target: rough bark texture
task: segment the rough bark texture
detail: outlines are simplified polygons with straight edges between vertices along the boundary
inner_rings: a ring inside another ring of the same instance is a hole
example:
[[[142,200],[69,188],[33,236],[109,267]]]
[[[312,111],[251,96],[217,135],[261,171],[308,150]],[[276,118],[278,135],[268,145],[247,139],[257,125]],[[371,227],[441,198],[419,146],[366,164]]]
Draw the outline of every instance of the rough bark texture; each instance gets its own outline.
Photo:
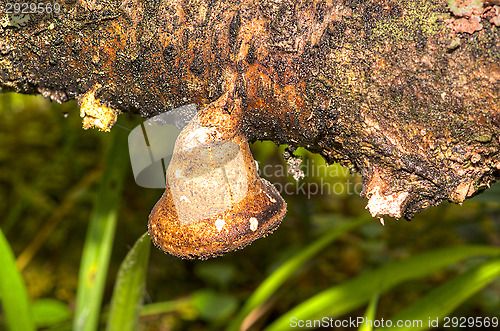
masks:
[[[227,113],[238,117],[238,130],[251,141],[264,140],[304,147],[323,156],[327,162],[338,162],[362,174],[369,209],[373,216],[412,217],[421,210],[446,200],[459,203],[500,179],[500,1],[388,0],[301,1],[275,0],[252,1],[190,0],[100,0],[78,1],[61,1],[60,14],[31,14],[21,19],[10,14],[0,14],[0,90],[43,95],[57,102],[79,99],[85,126],[110,127],[119,112],[132,111],[150,117],[180,105],[195,102],[203,108],[215,104]]]

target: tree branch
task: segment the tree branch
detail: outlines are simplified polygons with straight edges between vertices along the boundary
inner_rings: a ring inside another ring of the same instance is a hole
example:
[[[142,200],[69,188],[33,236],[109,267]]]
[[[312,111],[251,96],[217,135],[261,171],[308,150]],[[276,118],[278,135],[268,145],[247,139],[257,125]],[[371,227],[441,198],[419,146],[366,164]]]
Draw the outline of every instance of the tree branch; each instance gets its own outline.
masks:
[[[235,128],[251,141],[262,139],[306,148],[323,156],[328,163],[338,162],[362,174],[369,209],[373,216],[412,217],[421,210],[445,200],[461,203],[500,178],[500,1],[466,1],[414,0],[275,1],[133,0],[77,1],[59,1],[61,11],[48,14],[30,14],[28,19],[11,14],[0,14],[0,90],[34,94],[38,93],[57,102],[79,99],[85,127],[96,126],[109,130],[120,112],[132,111],[150,117],[192,101],[207,110],[216,105],[220,111],[237,119]]]

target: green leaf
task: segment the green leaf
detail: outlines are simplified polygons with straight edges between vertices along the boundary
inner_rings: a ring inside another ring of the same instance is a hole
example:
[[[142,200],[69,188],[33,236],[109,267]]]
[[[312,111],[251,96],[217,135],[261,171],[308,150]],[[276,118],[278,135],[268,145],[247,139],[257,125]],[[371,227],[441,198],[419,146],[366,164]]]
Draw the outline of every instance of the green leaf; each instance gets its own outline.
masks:
[[[146,277],[151,243],[149,235],[146,233],[139,238],[122,263],[119,269],[111,303],[111,307],[106,330],[111,331],[117,330],[118,331],[137,330],[137,325],[139,313],[141,309],[145,290]]]
[[[227,330],[239,330],[241,324],[245,317],[254,309],[262,304],[267,300],[290,278],[307,262],[314,256],[344,234],[353,229],[374,219],[371,217],[363,217],[355,221],[351,221],[328,232],[294,256],[289,259],[262,282],[260,286],[256,289],[247,301],[236,317],[229,326]]]
[[[204,280],[208,283],[213,284],[219,287],[223,287],[227,286],[234,277],[236,273],[236,268],[234,265],[220,262],[203,262],[205,263],[195,265],[195,272],[198,277]]]
[[[383,293],[402,282],[413,279],[419,279],[456,262],[474,256],[494,256],[500,254],[500,248],[485,246],[463,246],[459,247],[451,247],[417,255],[402,261],[390,263],[375,270],[367,272],[355,278],[332,287],[314,296],[286,313],[269,326],[266,330],[283,330],[289,328],[291,320],[312,320],[327,316],[334,317],[347,313],[362,306],[376,293]]]
[[[369,320],[373,321],[375,319],[377,307],[379,296],[377,292],[375,295],[373,295],[367,308],[364,316],[364,320]],[[369,324],[365,323],[360,326],[358,330],[361,331],[372,331],[374,326]]]
[[[0,229],[0,296],[2,305],[2,309],[5,315],[8,329],[12,331],[26,331],[35,330],[34,322],[31,313],[29,300],[23,279],[15,263],[14,255],[2,231]]]
[[[218,293],[212,290],[201,290],[194,293],[192,298],[192,302],[198,313],[201,318],[208,321],[213,321],[222,320],[227,318],[232,315],[235,311],[238,303],[236,298],[232,296]]]
[[[195,316],[196,314],[195,309],[191,298],[183,298],[170,301],[159,302],[145,305],[143,305],[141,309],[140,316],[146,316],[163,314],[176,312],[182,315]]]
[[[68,305],[58,300],[52,299],[39,299],[32,304],[32,310],[35,323],[37,328],[54,326],[61,323],[69,320],[72,314],[70,309]]]
[[[414,325],[410,328],[398,328],[398,330],[424,330],[429,329],[429,320],[440,319],[439,326],[443,324],[442,318],[448,315],[452,312],[461,304],[495,279],[500,276],[500,259],[496,258],[470,269],[464,273],[456,277],[430,292],[428,295],[414,303],[396,315],[391,319],[394,326],[398,320],[404,321],[417,320],[422,320],[421,327]],[[378,329],[381,330],[389,329],[391,328]],[[478,325],[471,325],[473,327]]]
[[[112,133],[112,142],[107,155],[106,168],[103,174],[97,198],[94,204],[86,237],[80,268],[74,324],[73,328],[77,331],[92,331],[97,330],[102,298],[111,252],[115,232],[118,206],[120,200],[126,166],[128,164],[127,139],[127,131],[116,127]]]

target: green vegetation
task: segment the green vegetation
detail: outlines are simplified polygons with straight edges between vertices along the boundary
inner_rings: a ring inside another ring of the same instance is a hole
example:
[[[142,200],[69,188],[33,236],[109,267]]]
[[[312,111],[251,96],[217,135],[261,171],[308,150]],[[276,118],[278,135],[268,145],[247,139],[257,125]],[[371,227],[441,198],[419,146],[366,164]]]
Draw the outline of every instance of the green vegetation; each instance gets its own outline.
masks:
[[[57,105],[37,97],[6,94],[0,97],[0,330],[240,330],[289,330],[291,320],[320,320],[324,317],[337,321],[365,317],[371,320],[422,320],[422,329],[428,329],[428,320],[449,317],[500,318],[500,185],[496,184],[491,189],[460,206],[445,203],[420,214],[411,222],[386,219],[384,228],[363,209],[367,201],[359,197],[360,177],[337,165],[326,167],[320,157],[299,149],[307,177],[297,184],[284,170],[280,154],[285,147],[259,141],[252,146],[262,175],[283,189],[289,211],[280,228],[273,234],[240,251],[209,261],[185,261],[164,254],[151,246],[146,232],[148,213],[163,192],[139,187],[134,183],[126,144],[128,132],[143,120],[137,117],[123,115],[111,133],[82,130],[76,103]],[[365,331],[375,329],[363,323],[357,327]]]
[[[399,41],[403,40],[407,41],[414,40],[418,33],[424,34],[426,37],[437,33],[443,27],[436,23],[439,18],[444,18],[436,14],[440,7],[436,4],[412,0],[401,1],[401,8],[405,8],[406,11],[401,13],[401,16],[390,17],[387,19],[383,19],[378,22],[374,30],[374,36],[384,39],[398,40]]]

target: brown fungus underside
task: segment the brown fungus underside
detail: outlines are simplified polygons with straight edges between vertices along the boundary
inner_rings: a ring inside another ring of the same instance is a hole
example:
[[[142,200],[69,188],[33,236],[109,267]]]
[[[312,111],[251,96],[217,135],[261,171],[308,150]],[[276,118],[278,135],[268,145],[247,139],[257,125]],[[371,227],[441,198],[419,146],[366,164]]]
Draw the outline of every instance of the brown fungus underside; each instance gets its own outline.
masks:
[[[228,115],[234,124],[231,129],[249,141],[270,140],[320,153],[328,163],[338,162],[362,174],[369,209],[372,215],[412,218],[417,212],[446,200],[458,203],[488,187],[500,177],[500,1],[415,0],[273,1],[138,0],[134,1],[95,0],[91,1],[62,1],[60,14],[32,15],[22,22],[11,15],[0,13],[0,90],[42,95],[56,102],[79,99],[84,125],[109,129],[120,112],[136,112],[148,118],[193,101],[202,111]]]

